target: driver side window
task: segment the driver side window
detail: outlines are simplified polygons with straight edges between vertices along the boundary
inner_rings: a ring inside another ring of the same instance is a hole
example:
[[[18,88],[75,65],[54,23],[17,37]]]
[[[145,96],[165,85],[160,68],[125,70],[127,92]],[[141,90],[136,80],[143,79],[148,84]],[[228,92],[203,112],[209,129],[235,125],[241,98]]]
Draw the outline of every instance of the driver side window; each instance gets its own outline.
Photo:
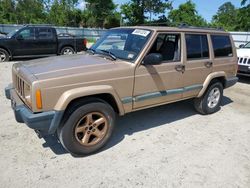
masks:
[[[34,28],[29,28],[22,30],[18,35],[22,37],[24,39],[34,39],[35,35]]]
[[[181,40],[180,34],[159,34],[156,39],[150,50],[148,54],[153,53],[159,53],[162,55],[163,59],[163,61],[171,62],[174,61],[180,61],[180,38]]]

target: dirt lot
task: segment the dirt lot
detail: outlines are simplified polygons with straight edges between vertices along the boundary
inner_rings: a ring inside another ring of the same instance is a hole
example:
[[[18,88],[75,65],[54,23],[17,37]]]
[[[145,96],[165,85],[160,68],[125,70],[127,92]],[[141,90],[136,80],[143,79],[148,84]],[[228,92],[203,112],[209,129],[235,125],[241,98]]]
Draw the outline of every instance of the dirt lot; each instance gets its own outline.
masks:
[[[250,78],[242,78],[238,84],[231,88],[226,90],[222,108],[218,113],[207,116],[198,115],[193,109],[191,101],[186,101],[129,114],[124,117],[120,118],[112,139],[102,151],[94,155],[81,158],[75,158],[65,152],[52,136],[41,140],[36,136],[35,132],[24,125],[16,123],[9,102],[4,95],[4,88],[11,80],[11,69],[12,63],[1,63],[0,69],[0,187],[74,187],[172,187],[207,187],[212,188],[221,187],[225,188],[250,187]]]

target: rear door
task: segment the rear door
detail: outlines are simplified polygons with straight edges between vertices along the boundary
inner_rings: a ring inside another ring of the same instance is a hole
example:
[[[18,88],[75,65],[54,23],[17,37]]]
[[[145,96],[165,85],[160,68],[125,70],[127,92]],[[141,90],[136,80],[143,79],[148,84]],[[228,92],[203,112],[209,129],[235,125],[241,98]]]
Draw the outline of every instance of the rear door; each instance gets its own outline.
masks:
[[[57,38],[56,34],[52,28],[40,27],[42,28],[37,28],[36,37],[36,52],[34,52],[38,55],[47,54],[56,54],[57,52]]]
[[[200,33],[186,33],[185,36],[185,48],[186,46],[185,55],[185,71],[183,74],[183,98],[187,98],[191,97],[196,96],[202,88],[204,82],[208,75],[212,72],[213,66],[213,60],[210,52],[211,52],[212,47],[211,46],[211,42],[208,34]]]

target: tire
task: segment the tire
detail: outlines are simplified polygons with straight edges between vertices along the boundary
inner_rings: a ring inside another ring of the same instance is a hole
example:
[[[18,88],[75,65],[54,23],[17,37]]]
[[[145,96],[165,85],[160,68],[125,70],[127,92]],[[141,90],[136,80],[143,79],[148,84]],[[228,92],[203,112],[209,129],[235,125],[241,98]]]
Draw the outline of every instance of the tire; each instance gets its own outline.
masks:
[[[98,101],[94,101],[96,102],[92,102],[76,107],[72,107],[76,109],[69,109],[70,115],[64,119],[66,119],[65,123],[57,130],[59,140],[66,150],[73,154],[78,155],[86,155],[91,154],[95,152],[104,146],[108,141],[112,134],[114,128],[116,115],[112,107],[108,104],[104,102]]]
[[[74,49],[72,47],[66,46],[65,48],[64,46],[61,50],[60,54],[63,55],[71,55],[75,53]]]
[[[204,115],[209,114],[215,113],[215,112],[219,111],[221,102],[223,95],[223,85],[218,81],[219,82],[215,82],[210,85],[207,90],[203,95],[203,96],[194,100],[194,106],[196,110],[200,113]]]
[[[0,48],[0,63],[3,62],[9,61],[10,59],[9,53],[5,50]]]

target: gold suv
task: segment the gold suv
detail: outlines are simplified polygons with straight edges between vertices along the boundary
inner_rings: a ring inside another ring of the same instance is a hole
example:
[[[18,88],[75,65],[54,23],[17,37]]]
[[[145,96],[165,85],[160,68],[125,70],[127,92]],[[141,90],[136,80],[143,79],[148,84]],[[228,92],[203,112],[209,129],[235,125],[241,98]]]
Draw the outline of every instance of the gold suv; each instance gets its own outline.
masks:
[[[12,107],[17,121],[26,124],[33,129],[51,134],[57,133],[59,139],[65,149],[74,154],[80,155],[93,153],[102,147],[110,138],[115,125],[116,116],[143,109],[187,99],[193,98],[196,110],[202,114],[210,114],[219,110],[223,94],[223,90],[237,83],[237,60],[235,47],[230,34],[222,30],[203,28],[197,28],[185,26],[181,27],[145,27],[125,27],[108,30],[85,54],[47,58],[14,64],[12,69],[13,83],[5,89],[6,97],[11,100]]]

